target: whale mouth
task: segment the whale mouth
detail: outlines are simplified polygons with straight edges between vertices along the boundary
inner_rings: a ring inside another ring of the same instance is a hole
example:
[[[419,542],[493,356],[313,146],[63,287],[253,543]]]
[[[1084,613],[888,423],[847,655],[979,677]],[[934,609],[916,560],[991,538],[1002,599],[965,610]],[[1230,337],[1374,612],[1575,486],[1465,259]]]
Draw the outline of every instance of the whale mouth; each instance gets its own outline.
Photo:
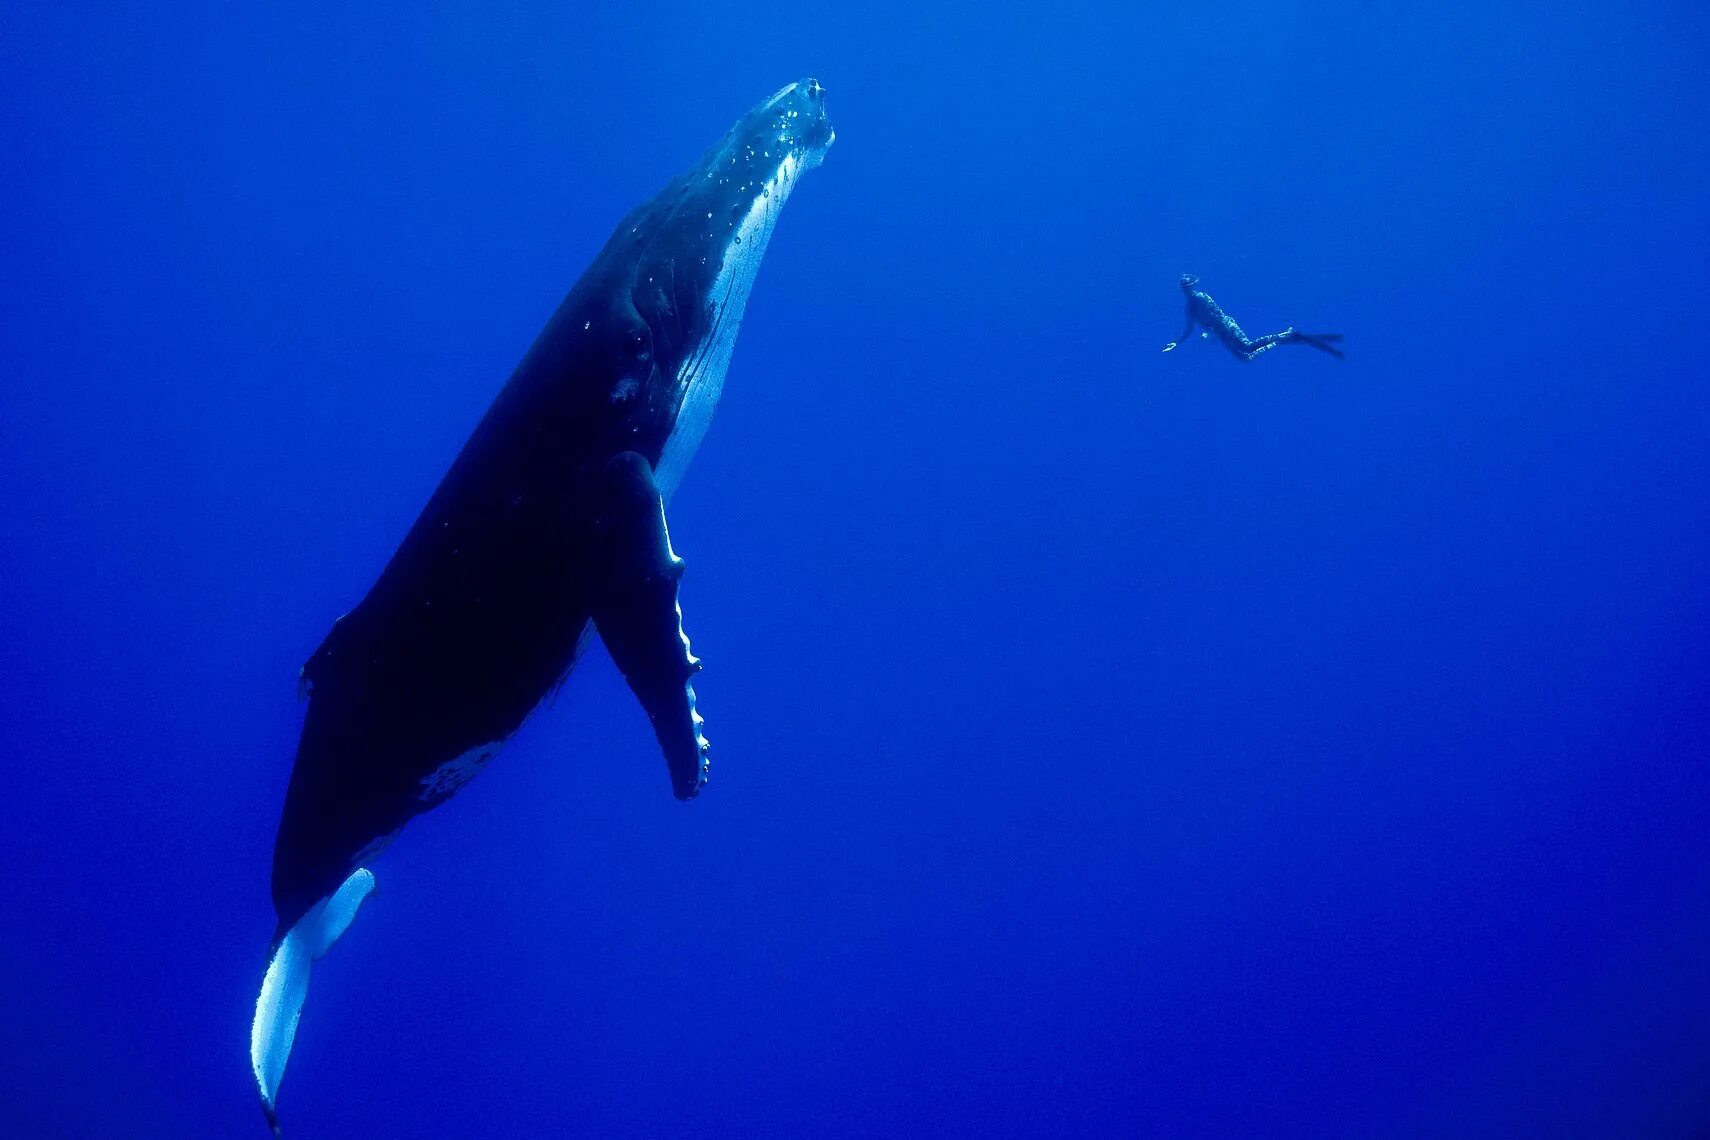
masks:
[[[655,467],[655,478],[668,498],[698,445],[717,403],[747,300],[781,211],[803,173],[819,165],[835,136],[825,109],[825,88],[815,79],[792,82],[751,108],[679,183],[670,205],[669,240],[652,240],[635,273],[634,307],[652,332],[655,370],[668,384],[660,405],[669,409],[671,427]]]
[[[826,112],[826,90],[815,78],[807,78],[785,86],[751,113],[759,134],[770,136],[788,153],[795,154],[797,171],[816,168],[835,139],[835,131]]]

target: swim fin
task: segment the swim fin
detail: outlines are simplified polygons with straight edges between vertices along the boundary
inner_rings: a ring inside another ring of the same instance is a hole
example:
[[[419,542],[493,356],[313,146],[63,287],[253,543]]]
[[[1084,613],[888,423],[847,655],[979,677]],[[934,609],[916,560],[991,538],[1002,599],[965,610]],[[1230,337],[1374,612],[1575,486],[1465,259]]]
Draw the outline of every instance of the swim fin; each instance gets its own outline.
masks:
[[[1309,334],[1296,331],[1294,338],[1300,342],[1332,355],[1340,359],[1345,359],[1345,353],[1335,345],[1343,340],[1343,334],[1337,333],[1329,333]]]

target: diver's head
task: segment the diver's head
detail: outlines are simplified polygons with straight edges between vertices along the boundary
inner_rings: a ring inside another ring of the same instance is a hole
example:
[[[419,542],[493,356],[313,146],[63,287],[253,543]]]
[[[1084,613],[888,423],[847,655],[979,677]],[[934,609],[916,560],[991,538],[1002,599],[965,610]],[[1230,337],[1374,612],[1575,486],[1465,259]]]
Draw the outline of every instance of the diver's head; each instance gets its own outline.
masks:
[[[1185,292],[1191,291],[1197,286],[1199,279],[1197,275],[1190,274],[1183,274],[1179,279],[1179,286]]]

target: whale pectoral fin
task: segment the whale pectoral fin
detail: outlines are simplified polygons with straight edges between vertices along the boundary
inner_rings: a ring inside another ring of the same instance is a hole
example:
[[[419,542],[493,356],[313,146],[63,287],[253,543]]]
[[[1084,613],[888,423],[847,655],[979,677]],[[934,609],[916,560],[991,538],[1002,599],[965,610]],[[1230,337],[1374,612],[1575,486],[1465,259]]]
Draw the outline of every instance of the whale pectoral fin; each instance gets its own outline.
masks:
[[[661,495],[647,459],[627,451],[612,459],[603,473],[602,499],[595,534],[603,549],[591,591],[593,621],[610,654],[649,717],[668,764],[675,795],[684,801],[695,796],[707,778],[707,746],[690,679],[701,669],[683,632],[677,587],[684,565],[671,548]]]
[[[276,1108],[277,1095],[306,996],[312,964],[347,930],[361,904],[375,888],[374,876],[365,869],[358,869],[331,895],[317,903],[281,939],[270,959],[257,1003],[251,1037],[252,1070],[264,1112],[276,1136],[280,1131]]]

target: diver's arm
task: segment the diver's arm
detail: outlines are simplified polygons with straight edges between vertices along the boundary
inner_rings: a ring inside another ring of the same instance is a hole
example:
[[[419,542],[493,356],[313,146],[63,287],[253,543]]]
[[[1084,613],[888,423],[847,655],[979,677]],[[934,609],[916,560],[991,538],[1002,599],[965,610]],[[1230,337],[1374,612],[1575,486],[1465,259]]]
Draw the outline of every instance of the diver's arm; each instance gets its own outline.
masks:
[[[1190,307],[1187,316],[1187,322],[1184,331],[1174,340],[1165,345],[1161,351],[1169,352],[1187,343],[1192,339],[1195,328],[1194,316]]]

